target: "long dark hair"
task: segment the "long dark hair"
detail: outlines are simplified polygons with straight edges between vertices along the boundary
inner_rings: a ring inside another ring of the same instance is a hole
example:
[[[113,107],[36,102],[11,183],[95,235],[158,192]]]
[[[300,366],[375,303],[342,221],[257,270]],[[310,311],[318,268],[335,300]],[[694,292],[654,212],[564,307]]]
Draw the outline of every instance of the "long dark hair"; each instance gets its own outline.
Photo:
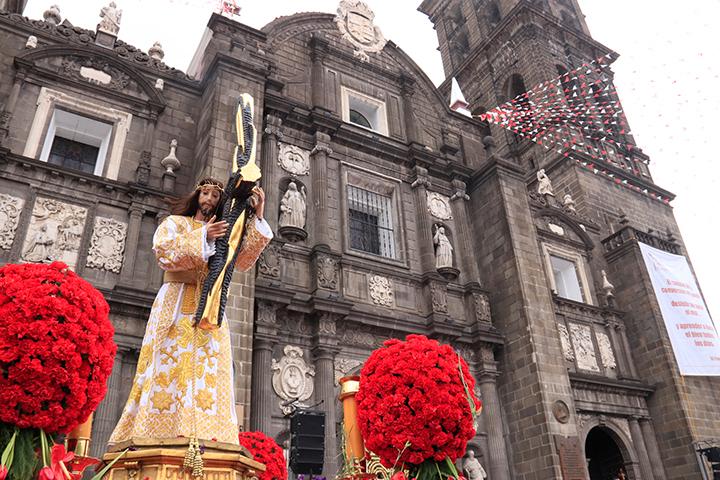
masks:
[[[212,185],[224,189],[223,183],[210,177],[206,177],[199,181],[195,190],[185,196],[173,199],[166,199],[172,215],[189,216],[194,216],[199,208],[199,199],[201,188],[206,185]],[[216,219],[218,222],[221,218],[225,199],[225,194],[221,192],[221,197],[215,210]]]

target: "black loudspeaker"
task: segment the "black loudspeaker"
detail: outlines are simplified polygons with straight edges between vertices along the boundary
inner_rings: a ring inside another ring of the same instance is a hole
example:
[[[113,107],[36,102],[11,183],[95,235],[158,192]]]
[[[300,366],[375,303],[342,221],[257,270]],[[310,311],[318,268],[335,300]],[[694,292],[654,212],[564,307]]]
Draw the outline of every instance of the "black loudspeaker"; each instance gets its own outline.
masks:
[[[290,460],[290,467],[296,475],[305,474],[318,475],[322,473],[323,466],[325,429],[325,413],[323,412],[297,410],[291,417]]]

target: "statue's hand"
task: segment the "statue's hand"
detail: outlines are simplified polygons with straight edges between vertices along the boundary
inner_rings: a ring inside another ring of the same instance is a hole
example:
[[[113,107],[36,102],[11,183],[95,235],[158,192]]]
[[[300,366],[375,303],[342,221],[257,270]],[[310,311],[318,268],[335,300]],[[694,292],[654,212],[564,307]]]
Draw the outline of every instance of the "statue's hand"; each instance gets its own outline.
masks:
[[[265,196],[264,190],[261,187],[257,186],[252,189],[253,194],[252,197],[251,204],[255,211],[257,218],[261,220],[264,218]]]

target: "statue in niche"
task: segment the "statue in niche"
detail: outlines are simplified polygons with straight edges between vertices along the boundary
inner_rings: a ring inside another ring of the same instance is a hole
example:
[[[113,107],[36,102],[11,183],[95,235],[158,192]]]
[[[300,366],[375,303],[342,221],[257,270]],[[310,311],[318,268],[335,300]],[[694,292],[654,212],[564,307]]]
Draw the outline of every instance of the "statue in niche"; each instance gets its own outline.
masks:
[[[463,470],[466,474],[468,480],[483,480],[487,478],[487,474],[485,470],[482,466],[477,458],[475,458],[475,452],[470,449],[467,453],[467,458],[463,462]]]
[[[433,241],[436,248],[435,252],[436,262],[436,269],[447,268],[452,268],[453,264],[453,247],[445,233],[445,229],[442,225],[437,225]]]
[[[122,10],[118,9],[115,2],[111,1],[109,5],[102,8],[100,14],[101,20],[97,29],[113,35],[117,35],[119,31],[122,14]]]
[[[550,203],[549,202],[550,197],[554,198],[554,193],[553,189],[552,184],[544,169],[540,169],[537,173],[538,186],[537,190],[538,194],[544,198],[546,202]]]
[[[576,203],[572,197],[571,194],[567,193],[563,198],[563,205],[570,213],[575,214],[577,213],[576,207],[575,205]]]
[[[297,184],[291,181],[288,185],[288,188],[281,200],[279,224],[280,227],[294,227],[302,229],[304,228],[306,217],[306,191],[304,185],[298,192]]]
[[[28,262],[43,263],[51,261],[54,239],[50,237],[47,232],[47,225],[42,225],[39,231],[34,235],[33,239],[28,247],[22,255],[23,260]]]

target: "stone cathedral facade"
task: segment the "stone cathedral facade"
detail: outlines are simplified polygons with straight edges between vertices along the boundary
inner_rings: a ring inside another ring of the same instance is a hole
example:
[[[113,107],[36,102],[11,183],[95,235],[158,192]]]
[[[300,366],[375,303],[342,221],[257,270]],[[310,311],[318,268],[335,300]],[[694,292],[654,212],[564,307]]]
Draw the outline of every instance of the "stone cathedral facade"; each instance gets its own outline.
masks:
[[[234,142],[231,126],[237,95],[248,91],[255,99],[259,155],[267,198],[267,217],[277,236],[250,274],[235,273],[227,310],[233,341],[237,406],[243,428],[263,431],[287,446],[289,400],[326,411],[325,474],[332,475],[338,470],[340,410],[337,379],[358,371],[366,357],[386,339],[418,332],[454,345],[470,363],[484,407],[472,448],[492,480],[605,479],[623,469],[630,480],[701,478],[697,442],[720,438],[720,379],[680,376],[637,243],[687,255],[671,206],[581,168],[573,159],[543,148],[449,108],[451,78],[455,78],[477,114],[610,51],[591,38],[576,0],[424,0],[419,9],[434,23],[447,80],[437,88],[399,46],[386,40],[365,3],[343,0],[337,14],[301,13],[276,19],[259,30],[214,13],[187,73],[164,64],[161,44],[142,50],[122,42],[122,32],[79,28],[51,7],[41,20],[22,17],[23,1],[0,1],[0,263],[62,260],[102,291],[109,303],[119,349],[107,396],[94,416],[94,454],[101,454],[128,395],[149,310],[162,278],[150,249],[154,229],[168,213],[164,198],[190,190],[202,175],[226,179]],[[653,182],[646,155],[637,147],[624,158],[609,149],[602,168],[661,197],[674,196]],[[570,195],[572,203],[537,195],[537,170],[545,169],[557,199]]]

